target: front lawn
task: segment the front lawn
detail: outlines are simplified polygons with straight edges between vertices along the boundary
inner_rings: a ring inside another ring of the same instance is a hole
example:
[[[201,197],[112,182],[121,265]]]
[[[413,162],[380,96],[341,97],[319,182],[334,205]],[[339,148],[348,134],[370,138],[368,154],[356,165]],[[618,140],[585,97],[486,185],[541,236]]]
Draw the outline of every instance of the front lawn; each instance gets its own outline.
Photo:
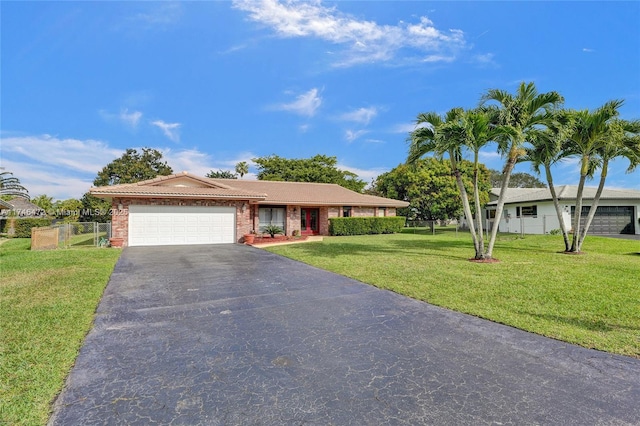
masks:
[[[50,403],[63,386],[64,380],[72,366],[85,336],[91,326],[95,310],[120,253],[114,249],[78,248],[47,251],[29,251],[30,239],[16,239],[3,242],[0,248],[0,424],[15,425],[46,424],[49,415]]]
[[[558,253],[564,247],[560,236],[500,236],[494,253],[501,263],[480,264],[467,261],[474,254],[470,236],[465,233],[420,234],[411,232],[405,234],[325,238],[324,242],[285,246],[269,247],[270,251],[386,289],[437,305],[583,346],[640,358],[640,241],[587,237],[582,255],[569,255]]]

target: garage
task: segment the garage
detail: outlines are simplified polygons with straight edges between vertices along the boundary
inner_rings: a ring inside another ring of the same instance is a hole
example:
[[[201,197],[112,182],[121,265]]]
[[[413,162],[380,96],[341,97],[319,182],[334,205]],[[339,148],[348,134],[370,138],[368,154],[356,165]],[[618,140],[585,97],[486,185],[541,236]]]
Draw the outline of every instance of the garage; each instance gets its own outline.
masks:
[[[588,234],[596,235],[615,234],[635,234],[634,219],[634,208],[631,206],[598,206],[592,222],[589,228]],[[590,210],[590,206],[583,206],[581,216],[581,228],[583,228],[586,222],[586,218]],[[572,217],[575,217],[575,207],[572,207]]]
[[[210,244],[229,244],[235,242],[235,207],[179,206],[129,205],[128,246],[137,246],[182,245]]]

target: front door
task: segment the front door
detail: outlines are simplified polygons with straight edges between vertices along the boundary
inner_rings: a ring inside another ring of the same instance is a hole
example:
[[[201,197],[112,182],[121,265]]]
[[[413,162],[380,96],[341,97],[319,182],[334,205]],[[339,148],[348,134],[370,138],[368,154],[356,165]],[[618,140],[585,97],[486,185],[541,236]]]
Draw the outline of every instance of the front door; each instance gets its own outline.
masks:
[[[301,208],[301,235],[311,235],[319,233],[319,209],[315,209]]]

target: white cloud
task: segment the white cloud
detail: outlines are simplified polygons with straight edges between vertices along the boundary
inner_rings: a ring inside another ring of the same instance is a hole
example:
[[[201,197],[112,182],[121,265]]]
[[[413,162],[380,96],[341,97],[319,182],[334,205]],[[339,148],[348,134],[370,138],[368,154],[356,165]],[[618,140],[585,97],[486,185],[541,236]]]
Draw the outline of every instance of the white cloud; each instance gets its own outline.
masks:
[[[348,142],[352,142],[368,132],[367,130],[359,130],[355,131],[351,130],[346,130],[345,134],[345,138]]]
[[[339,118],[345,121],[350,121],[360,123],[366,125],[378,114],[377,108],[373,107],[365,108],[364,107],[342,114]]]
[[[484,54],[480,54],[473,56],[473,60],[477,63],[484,66],[495,66],[497,65],[495,61],[494,60],[494,54],[492,53],[488,53]]]
[[[180,138],[179,133],[179,127],[182,125],[179,123],[167,123],[162,120],[156,120],[149,123],[161,129],[167,138],[174,142],[179,142]]]
[[[308,91],[297,96],[295,101],[288,103],[279,104],[274,106],[273,109],[292,112],[296,114],[310,117],[314,116],[317,110],[322,103],[322,99],[319,95],[319,91],[317,88],[313,88]]]
[[[157,3],[149,2],[142,3],[147,10],[138,13],[127,18],[128,23],[137,28],[147,29],[156,28],[164,28],[173,25],[179,21],[183,13],[182,5],[178,2],[167,2],[169,1]]]
[[[391,133],[408,133],[412,132],[418,128],[426,127],[427,125],[426,123],[422,123],[418,126],[417,127],[415,123],[401,123],[403,124],[398,124],[393,127],[392,126]]]
[[[389,169],[383,168],[377,168],[365,169],[353,167],[348,165],[339,163],[337,165],[338,169],[343,170],[349,171],[356,174],[358,178],[367,182],[370,182],[378,176],[383,173],[389,171]]]
[[[442,31],[436,28],[431,20],[423,16],[419,23],[411,24],[400,22],[396,25],[381,25],[373,21],[362,20],[341,12],[335,7],[325,7],[319,2],[301,2],[289,1],[282,3],[275,0],[235,0],[234,7],[249,13],[249,18],[266,26],[282,37],[311,37],[320,39],[344,47],[335,66],[350,66],[363,63],[382,62],[394,60],[418,60],[428,54],[427,58],[432,61],[452,61],[457,51],[466,46],[463,32],[456,29]]]
[[[130,114],[126,108],[120,111],[119,119],[131,127],[136,128],[143,114],[139,111],[133,111]]]
[[[586,53],[590,53],[595,52],[595,50],[590,48],[583,48],[582,51]]]

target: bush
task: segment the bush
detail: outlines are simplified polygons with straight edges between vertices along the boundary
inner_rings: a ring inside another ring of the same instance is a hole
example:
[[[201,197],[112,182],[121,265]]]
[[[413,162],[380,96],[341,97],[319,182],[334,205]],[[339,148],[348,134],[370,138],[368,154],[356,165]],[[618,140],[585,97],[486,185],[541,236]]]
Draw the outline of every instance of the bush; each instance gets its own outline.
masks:
[[[267,233],[268,234],[273,238],[277,234],[283,234],[284,230],[281,228],[275,225],[269,225],[264,227],[263,232]]]
[[[406,217],[395,216],[391,217],[354,217],[330,218],[329,231],[330,235],[338,236],[355,235],[380,234],[388,234],[401,232],[404,226]]]
[[[32,218],[26,218],[20,219],[16,218],[14,219],[11,218],[7,219],[3,219],[0,223],[0,233],[7,233],[9,237],[24,238],[31,238],[31,228],[38,227],[51,226],[52,222],[52,219]],[[12,226],[14,232],[10,233]]]

